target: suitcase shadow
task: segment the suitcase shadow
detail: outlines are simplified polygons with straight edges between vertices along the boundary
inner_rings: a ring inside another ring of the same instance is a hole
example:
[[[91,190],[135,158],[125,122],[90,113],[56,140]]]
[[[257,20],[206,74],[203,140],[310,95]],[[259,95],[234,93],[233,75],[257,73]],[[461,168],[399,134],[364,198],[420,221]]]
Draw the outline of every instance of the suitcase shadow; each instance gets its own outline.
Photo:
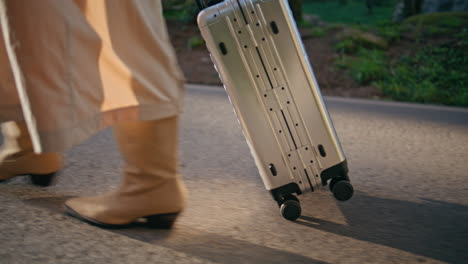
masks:
[[[100,232],[110,232],[146,243],[167,248],[216,263],[230,263],[234,264],[245,263],[276,263],[280,264],[289,263],[326,264],[328,263],[297,254],[268,247],[233,238],[233,237],[211,233],[201,229],[180,227],[176,226],[172,230],[158,229],[151,229],[137,225],[127,229],[100,229],[96,227],[96,230]],[[51,212],[64,215],[64,202],[72,196],[64,196],[58,195],[51,197],[44,197],[28,199],[22,201],[26,204],[36,207],[45,209]],[[70,221],[80,222],[70,216]]]
[[[180,252],[217,263],[230,263],[234,264],[245,263],[250,263],[254,264],[261,263],[276,263],[280,264],[289,263],[326,264],[328,263],[297,254],[256,244],[226,236],[221,235],[194,228],[184,228],[178,229],[177,227],[172,230],[152,230],[150,231],[146,228],[134,228],[123,230],[114,230],[112,232],[122,235],[147,243],[165,247]]]
[[[466,241],[468,237],[468,206],[427,199],[421,199],[420,203],[374,197],[359,193],[355,193],[351,203],[338,203],[339,208],[347,220],[347,225],[340,224],[308,216],[303,216],[295,223],[308,227],[360,240],[387,246],[451,263],[461,263],[468,259],[468,252],[466,248]]]
[[[463,263],[468,257],[468,252],[466,248],[466,241],[468,237],[468,206],[421,198],[421,202],[414,202],[373,197],[362,193],[355,193],[352,202],[344,203],[338,203],[338,207],[346,219],[346,224],[341,224],[306,215],[301,217],[294,223],[311,228],[390,247],[399,249],[412,253],[451,263]],[[106,231],[125,236],[143,242],[164,247],[215,262],[228,263],[326,263],[305,256],[260,245],[194,228],[178,227],[177,223],[175,228],[171,230],[161,230],[138,227],[127,229]],[[69,196],[59,196],[30,199],[23,201],[27,204],[46,209],[59,214],[63,214],[63,203]]]

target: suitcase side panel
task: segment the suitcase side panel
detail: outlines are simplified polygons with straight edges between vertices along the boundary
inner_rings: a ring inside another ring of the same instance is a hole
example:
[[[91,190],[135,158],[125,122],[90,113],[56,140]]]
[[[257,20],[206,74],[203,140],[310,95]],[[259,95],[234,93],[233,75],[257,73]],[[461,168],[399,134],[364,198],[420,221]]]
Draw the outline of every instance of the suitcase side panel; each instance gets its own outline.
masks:
[[[269,190],[293,183],[297,183],[301,191],[308,191],[322,185],[322,180],[319,176],[323,171],[345,160],[331,122],[323,102],[294,23],[289,8],[285,2],[276,0],[260,1],[226,0],[225,2],[205,10],[199,14],[199,25],[208,48],[233,105],[266,187]],[[269,167],[273,163],[278,176],[273,176]],[[325,157],[320,156],[319,144],[327,152]],[[270,24],[274,21],[279,32],[275,34],[274,29]]]
[[[245,69],[245,60],[240,56],[234,52],[230,52],[225,57],[226,61],[215,57],[220,55],[213,52],[212,55],[224,83],[231,84],[225,86],[232,104],[236,113],[246,139],[256,163],[266,188],[269,190],[285,185],[294,181],[281,154],[280,145],[275,136],[271,131],[271,125],[268,119],[263,118],[267,109],[258,99],[259,96],[257,91],[258,87],[251,87],[255,85],[251,79],[252,77]],[[226,49],[229,51],[235,50],[235,42],[229,41],[232,37],[227,33],[225,34],[216,34],[217,41],[224,41],[226,44]],[[211,27],[214,30],[218,30],[228,32],[223,24],[218,24]],[[224,71],[230,70],[227,64],[228,61],[229,66],[235,68],[235,78],[231,78],[231,75]],[[268,167],[271,163],[274,165],[278,176],[274,176]],[[205,39],[210,38],[207,35]]]
[[[313,70],[303,44],[287,2],[282,0],[270,0],[260,6],[270,21],[278,21],[279,28],[285,27],[285,34],[274,38],[275,49],[280,58],[278,63],[283,64],[286,81],[292,88],[291,90],[308,129],[310,140],[316,139],[317,143],[322,142],[326,143],[325,148],[331,151],[329,159],[319,159],[324,169],[329,168],[345,160],[345,156],[335,130],[314,75]],[[309,93],[311,93],[315,102],[316,111],[310,111],[309,109],[312,105],[310,101]],[[317,124],[322,125],[317,128]],[[282,10],[279,13],[278,9]]]
[[[221,19],[205,28],[201,28],[202,34],[209,49],[214,63],[224,84],[230,100],[236,113],[240,124],[265,186],[269,190],[294,182],[293,176],[291,175],[281,154],[280,145],[275,136],[271,131],[271,125],[265,117],[266,108],[258,99],[258,91],[266,88],[260,87],[252,80],[253,76],[248,71],[245,65],[248,64],[244,56],[240,56],[238,44],[232,35],[233,28],[222,17]],[[219,12],[208,9],[199,14],[202,15],[208,10],[210,17],[220,16]],[[224,43],[228,52],[225,56],[219,50],[219,43]],[[273,176],[267,165],[274,164],[278,176]],[[232,78],[231,72],[235,73],[235,78]]]

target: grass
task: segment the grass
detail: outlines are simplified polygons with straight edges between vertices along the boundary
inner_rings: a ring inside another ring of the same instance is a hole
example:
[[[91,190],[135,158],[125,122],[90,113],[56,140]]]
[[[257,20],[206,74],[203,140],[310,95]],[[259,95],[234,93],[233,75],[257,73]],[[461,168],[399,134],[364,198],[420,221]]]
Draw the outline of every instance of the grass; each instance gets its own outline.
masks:
[[[434,47],[428,47],[420,51],[415,55],[411,57],[402,57],[391,69],[388,75],[377,83],[378,87],[388,96],[393,99],[397,100],[427,103],[434,103],[461,106],[468,106],[468,63],[468,28],[466,28],[455,41],[451,41]]]
[[[366,85],[370,84],[375,81],[378,81],[384,78],[387,73],[387,59],[383,51],[377,50],[369,50],[361,48],[357,53],[356,56],[352,56],[344,55],[339,58],[336,63],[338,67],[345,69],[349,69],[349,73],[355,80],[361,84]]]
[[[440,12],[442,13],[437,13],[421,15],[414,16],[409,18],[405,20],[405,24],[417,24],[422,26],[431,27],[446,27],[450,28],[463,26],[468,19],[468,12]]]
[[[338,42],[335,46],[335,48],[339,53],[344,54],[353,54],[357,51],[358,47],[356,42],[351,39],[345,39],[345,40]]]
[[[327,32],[326,31],[325,29],[318,27],[316,28],[314,28],[311,32],[312,37],[321,37],[325,36]]]
[[[376,33],[390,43],[400,40],[402,32],[402,28],[401,28],[400,24],[389,22],[380,22],[376,25],[375,29]]]
[[[388,42],[397,46],[402,36],[414,40],[419,50],[413,52],[411,56],[403,56],[399,58],[392,58],[387,56],[385,51],[379,50],[353,38],[346,38],[335,44],[335,48],[340,55],[335,64],[340,68],[344,69],[352,78],[362,85],[373,85],[381,89],[385,97],[393,100],[461,106],[468,106],[468,12],[462,12],[438,13],[414,16],[400,24],[396,24],[384,19],[387,15],[375,13],[373,18],[361,14],[366,11],[363,2],[350,1],[346,9],[340,8],[339,1],[319,2],[306,3],[308,12],[314,11],[326,21],[344,23],[363,32],[371,32],[383,38]]]
[[[468,12],[441,12],[443,13],[438,13],[414,16],[409,18],[402,23],[401,27],[402,31],[409,32],[419,38],[428,37],[432,37],[448,35],[453,33],[457,31],[464,26],[468,24]]]
[[[393,100],[461,106],[468,106],[468,60],[468,28],[464,28],[458,34],[454,34],[454,38],[436,46],[427,46],[411,56],[403,56],[392,61],[380,50],[358,47],[358,51],[354,55],[342,54],[336,62],[337,67],[344,69],[358,82],[363,85],[374,85],[381,89],[385,96]]]
[[[375,25],[384,21],[390,21],[391,19],[393,9],[395,5],[396,1],[389,0],[385,1],[386,0],[375,1],[381,3],[380,5],[373,8],[372,14],[369,13],[364,0],[352,0],[344,1],[348,4],[342,4],[343,1],[338,0],[310,0],[306,1],[303,1],[303,12],[306,14],[311,14],[318,15],[322,20],[331,23]]]

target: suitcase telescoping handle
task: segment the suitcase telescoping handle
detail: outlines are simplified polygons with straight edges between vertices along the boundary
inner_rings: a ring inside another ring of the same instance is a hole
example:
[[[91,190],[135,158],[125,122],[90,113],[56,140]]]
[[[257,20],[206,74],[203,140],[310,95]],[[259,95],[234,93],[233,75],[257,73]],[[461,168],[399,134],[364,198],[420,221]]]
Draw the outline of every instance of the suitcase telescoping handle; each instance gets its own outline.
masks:
[[[206,0],[195,0],[200,11],[206,8],[207,7],[214,5],[223,1],[225,0],[208,0],[207,4],[205,1]]]

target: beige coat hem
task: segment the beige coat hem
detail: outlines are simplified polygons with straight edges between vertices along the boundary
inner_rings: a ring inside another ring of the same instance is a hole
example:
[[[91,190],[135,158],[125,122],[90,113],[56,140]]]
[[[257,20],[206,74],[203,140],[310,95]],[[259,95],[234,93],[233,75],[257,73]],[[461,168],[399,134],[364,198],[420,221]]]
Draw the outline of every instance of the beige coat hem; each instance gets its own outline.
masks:
[[[91,0],[69,1],[45,0],[38,1],[28,0],[0,0],[4,5],[0,34],[0,122],[25,120],[36,151],[62,151],[85,140],[103,128],[127,121],[146,120],[156,120],[178,115],[183,102],[183,75],[178,66],[175,52],[171,44],[162,13],[161,0]]]
[[[39,131],[39,136],[40,140],[43,145],[43,152],[50,152],[61,151],[72,147],[83,142],[89,138],[89,136],[111,125],[123,122],[142,120],[158,120],[180,115],[180,110],[176,105],[169,103],[165,104],[153,105],[140,105],[107,112],[101,113],[85,121],[81,121],[76,127],[69,128],[65,128],[61,130],[51,131]]]

